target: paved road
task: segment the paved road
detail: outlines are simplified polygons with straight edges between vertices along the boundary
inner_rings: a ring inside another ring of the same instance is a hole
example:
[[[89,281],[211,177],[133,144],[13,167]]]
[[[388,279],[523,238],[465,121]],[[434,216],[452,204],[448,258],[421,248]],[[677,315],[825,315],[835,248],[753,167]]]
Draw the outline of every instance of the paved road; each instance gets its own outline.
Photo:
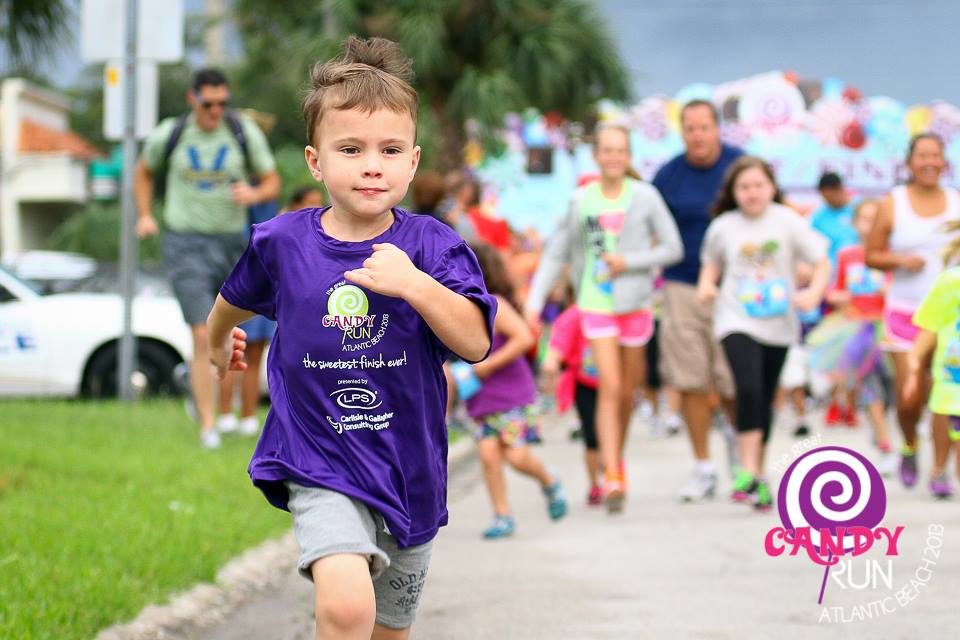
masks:
[[[631,490],[625,513],[614,517],[584,504],[586,483],[581,470],[579,444],[567,440],[561,419],[548,423],[547,443],[536,451],[563,472],[571,499],[571,514],[561,523],[549,522],[538,487],[515,474],[508,479],[519,530],[511,540],[488,542],[479,537],[491,514],[476,462],[466,467],[452,481],[450,496],[451,523],[437,539],[422,606],[412,637],[419,640],[690,638],[710,639],[793,638],[948,638],[957,636],[957,595],[960,584],[960,511],[956,502],[934,503],[923,488],[909,492],[889,482],[886,526],[903,525],[898,557],[892,558],[892,589],[882,580],[854,590],[844,573],[827,581],[824,607],[816,605],[824,570],[802,557],[767,558],[762,548],[765,531],[780,523],[775,513],[757,514],[726,499],[730,479],[723,476],[723,494],[708,504],[680,505],[674,497],[690,468],[686,438],[651,438],[642,423],[633,430],[628,453]],[[198,636],[201,640],[312,639],[311,585],[293,575],[277,591],[255,599],[232,614],[225,623]],[[817,430],[819,440],[808,444],[839,444],[871,452],[866,428]],[[773,435],[771,459],[792,459],[797,442],[782,428]],[[879,561],[882,572],[891,571],[881,552],[872,551],[850,566],[853,584],[864,584],[868,558]],[[716,433],[712,443],[716,461],[724,461],[723,440]],[[927,552],[929,571],[918,571],[927,545],[939,548]],[[944,526],[943,535],[928,534],[930,524]]]

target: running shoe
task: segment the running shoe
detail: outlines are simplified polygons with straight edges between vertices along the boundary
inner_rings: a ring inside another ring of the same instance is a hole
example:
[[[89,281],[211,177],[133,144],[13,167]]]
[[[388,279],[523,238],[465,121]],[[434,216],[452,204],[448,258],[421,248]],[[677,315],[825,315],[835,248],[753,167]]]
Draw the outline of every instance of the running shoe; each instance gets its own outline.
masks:
[[[219,434],[215,428],[210,428],[212,429],[203,430],[200,435],[200,444],[203,449],[210,450],[219,449],[221,446],[221,439]]]
[[[691,502],[700,501],[713,498],[715,494],[717,482],[716,474],[711,472],[705,472],[695,469],[691,475],[687,483],[682,489],[680,493],[680,500],[683,502]]]
[[[828,426],[837,426],[841,420],[842,412],[838,404],[834,402],[829,405],[824,418],[824,423]]]
[[[683,420],[677,413],[670,413],[664,418],[662,422],[664,429],[668,436],[674,436],[678,435],[684,426]]]
[[[587,499],[587,504],[590,506],[600,506],[603,502],[603,494],[601,489],[599,485],[592,485],[588,494]]]
[[[238,432],[243,436],[254,436],[259,434],[260,430],[260,422],[258,416],[247,416],[240,419],[238,425]]]
[[[558,520],[566,515],[567,511],[567,502],[560,479],[556,479],[553,484],[547,487],[543,487],[542,491],[547,500],[547,508],[549,517],[553,520]]]
[[[509,516],[496,515],[490,527],[483,532],[483,538],[488,539],[497,539],[507,537],[513,535],[515,528],[515,523],[513,518]]]
[[[953,495],[953,490],[946,472],[941,472],[940,474],[932,478],[931,479],[929,487],[934,498],[939,499],[950,499]]]
[[[626,492],[625,482],[623,476],[617,472],[606,472],[605,475],[603,491],[604,497],[604,501],[607,507],[608,513],[618,513],[622,511]]]
[[[767,482],[762,480],[757,482],[753,502],[754,509],[758,511],[765,512],[772,509],[773,500],[771,492]]]
[[[877,466],[877,468],[882,477],[886,478],[893,477],[897,472],[899,461],[897,456],[893,451],[888,451],[883,453],[881,458]]]
[[[218,432],[224,434],[237,432],[239,425],[239,419],[232,413],[225,413],[227,414],[222,414],[217,417],[215,423],[215,427]]]
[[[849,428],[856,428],[859,424],[858,419],[857,412],[855,408],[851,407],[845,411],[844,420],[845,425]]]
[[[915,451],[910,451],[904,450],[901,455],[899,471],[900,478],[905,487],[910,488],[914,487],[918,480],[917,457]]]
[[[747,502],[752,500],[757,490],[757,481],[753,475],[745,471],[738,469],[736,475],[734,482],[734,486],[731,498],[734,502]]]

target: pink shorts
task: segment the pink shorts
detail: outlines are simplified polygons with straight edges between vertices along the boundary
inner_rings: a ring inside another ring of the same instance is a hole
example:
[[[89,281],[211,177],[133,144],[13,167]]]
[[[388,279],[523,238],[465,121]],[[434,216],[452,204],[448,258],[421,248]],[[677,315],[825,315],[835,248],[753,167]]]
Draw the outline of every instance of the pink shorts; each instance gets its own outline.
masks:
[[[620,345],[633,347],[646,345],[652,337],[654,329],[654,318],[651,310],[641,310],[624,314],[609,314],[581,311],[581,329],[584,336],[589,340],[613,337],[618,337]]]
[[[911,350],[914,339],[920,330],[912,323],[913,311],[898,309],[892,309],[888,307],[884,311],[883,317],[884,333],[884,340],[882,347],[885,351],[898,352],[905,352]]]

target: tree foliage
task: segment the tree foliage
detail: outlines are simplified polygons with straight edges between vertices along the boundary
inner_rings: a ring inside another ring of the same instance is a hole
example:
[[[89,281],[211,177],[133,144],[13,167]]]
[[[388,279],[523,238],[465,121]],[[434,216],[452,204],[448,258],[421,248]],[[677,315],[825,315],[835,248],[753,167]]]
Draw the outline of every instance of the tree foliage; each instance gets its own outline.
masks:
[[[274,143],[305,141],[298,107],[312,63],[335,55],[340,41],[348,34],[385,37],[399,42],[414,61],[417,88],[421,98],[420,137],[427,163],[446,166],[459,164],[468,121],[476,121],[478,134],[487,150],[496,145],[493,132],[501,126],[506,112],[533,106],[545,112],[555,111],[570,119],[586,119],[600,97],[622,100],[629,98],[627,76],[611,37],[593,5],[585,0],[401,0],[325,0],[321,2],[236,0],[235,13],[247,56],[236,72],[236,90],[247,104],[278,115]],[[433,150],[441,156],[431,163]]]
[[[67,24],[70,17],[69,3],[65,0],[4,0],[0,5],[0,42],[3,42],[11,61],[10,68],[17,70],[27,70],[45,56],[51,55],[68,35]]]

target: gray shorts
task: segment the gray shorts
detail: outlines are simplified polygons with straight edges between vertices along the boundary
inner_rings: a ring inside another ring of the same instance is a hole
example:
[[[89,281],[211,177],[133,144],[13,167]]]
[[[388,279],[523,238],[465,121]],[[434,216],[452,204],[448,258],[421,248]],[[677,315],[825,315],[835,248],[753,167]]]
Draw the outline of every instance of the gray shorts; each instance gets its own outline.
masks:
[[[376,600],[376,622],[389,628],[402,629],[411,626],[415,618],[431,556],[432,542],[399,550],[395,538],[388,533],[382,516],[359,501],[330,490],[312,487],[304,487],[288,481],[285,485],[289,494],[288,507],[293,517],[294,534],[302,550],[297,569],[306,578],[312,581],[310,567],[316,560],[332,555],[344,553],[366,555],[369,559]]]
[[[167,230],[163,236],[161,246],[166,275],[171,283],[187,324],[192,325],[205,324],[220,288],[245,250],[248,241],[244,233],[212,234],[181,232]]]

